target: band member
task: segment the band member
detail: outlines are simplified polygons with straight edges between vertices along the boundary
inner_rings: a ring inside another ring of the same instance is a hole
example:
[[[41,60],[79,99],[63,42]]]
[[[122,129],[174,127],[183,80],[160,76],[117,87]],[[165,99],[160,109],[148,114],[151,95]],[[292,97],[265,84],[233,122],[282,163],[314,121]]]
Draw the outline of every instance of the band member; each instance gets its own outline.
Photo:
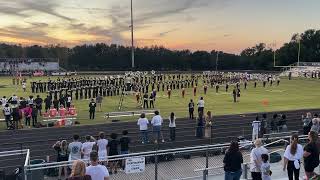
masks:
[[[244,89],[247,89],[247,81],[245,81],[244,84]]]
[[[150,109],[151,107],[154,108],[154,97],[153,93],[151,93],[149,99],[150,105]]]
[[[228,92],[229,84],[227,83],[226,82],[225,91]]]
[[[136,101],[139,105],[140,101],[140,92],[136,91],[138,92],[135,93]]]
[[[95,117],[95,113],[96,103],[93,98],[92,100],[91,98],[91,102],[89,104],[89,117],[90,119],[94,119]]]
[[[196,93],[197,93],[197,87],[195,86],[193,87],[193,95],[196,96]],[[192,81],[193,82],[193,81]],[[193,83],[192,84],[193,84]]]
[[[148,105],[148,95],[146,92],[143,97],[143,102],[144,100],[143,105],[144,110],[145,108],[149,108]]]
[[[204,86],[204,92],[205,96],[207,92],[207,88],[208,88],[206,84]]]
[[[26,92],[26,83],[24,82],[23,81],[22,86],[23,92]]]
[[[167,92],[169,100],[171,97],[171,89],[169,88]]]
[[[190,119],[194,119],[194,103],[192,99],[191,99],[188,105],[189,113],[189,117]]]
[[[186,97],[185,96],[185,88],[182,88],[182,98]]]
[[[233,96],[233,100],[235,104],[237,101],[237,92],[235,87],[233,90],[233,94],[232,92]]]
[[[280,78],[277,78],[277,86],[279,86],[280,82]]]
[[[255,82],[254,80],[254,88],[256,88],[257,84],[256,80]]]
[[[217,84],[216,87],[216,93],[219,93],[219,84]]]

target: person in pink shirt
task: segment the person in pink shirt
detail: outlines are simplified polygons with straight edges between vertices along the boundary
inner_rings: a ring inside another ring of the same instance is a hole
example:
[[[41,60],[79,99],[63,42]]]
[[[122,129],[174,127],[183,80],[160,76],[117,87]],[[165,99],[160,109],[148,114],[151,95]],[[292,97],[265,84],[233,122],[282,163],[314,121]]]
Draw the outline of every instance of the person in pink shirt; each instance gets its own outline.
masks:
[[[49,116],[51,117],[55,117],[57,114],[57,108],[56,110],[52,104],[49,111]]]
[[[25,117],[25,126],[30,128],[30,121],[32,113],[32,109],[29,104],[25,107],[27,108],[24,108],[23,112]]]
[[[59,113],[60,117],[65,117],[66,115],[66,110],[62,104],[59,109]]]

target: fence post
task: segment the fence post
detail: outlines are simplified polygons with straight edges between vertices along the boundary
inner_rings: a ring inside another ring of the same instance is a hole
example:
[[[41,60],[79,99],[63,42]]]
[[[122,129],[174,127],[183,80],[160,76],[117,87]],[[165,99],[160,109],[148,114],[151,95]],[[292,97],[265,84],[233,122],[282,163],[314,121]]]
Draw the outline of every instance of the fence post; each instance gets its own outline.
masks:
[[[209,167],[208,162],[209,157],[208,148],[206,150],[206,164],[205,168],[206,168],[203,172],[203,180],[207,180],[208,174],[208,169],[207,168]]]
[[[244,164],[243,165],[243,179],[248,179],[248,164],[246,163]]]
[[[158,155],[155,155],[155,180],[158,180]]]

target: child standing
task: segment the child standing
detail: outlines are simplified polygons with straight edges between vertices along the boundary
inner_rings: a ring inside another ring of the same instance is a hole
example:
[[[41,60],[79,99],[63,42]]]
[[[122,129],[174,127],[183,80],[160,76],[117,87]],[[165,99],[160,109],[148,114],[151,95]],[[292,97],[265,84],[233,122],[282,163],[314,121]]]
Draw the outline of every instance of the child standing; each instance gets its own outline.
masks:
[[[272,173],[270,169],[270,165],[268,161],[269,159],[269,158],[268,154],[262,154],[261,156],[262,162],[263,160],[261,167],[262,180],[271,180],[271,175]]]

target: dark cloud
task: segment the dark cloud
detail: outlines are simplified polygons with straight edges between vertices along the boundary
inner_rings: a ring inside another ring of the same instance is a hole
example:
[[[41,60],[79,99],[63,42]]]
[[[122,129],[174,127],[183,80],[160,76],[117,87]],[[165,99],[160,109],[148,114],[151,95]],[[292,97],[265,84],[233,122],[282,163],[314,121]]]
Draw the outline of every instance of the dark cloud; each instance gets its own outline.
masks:
[[[59,5],[56,1],[50,0],[15,0],[13,1],[9,1],[0,3],[0,13],[4,14],[13,15],[21,17],[29,17],[33,15],[27,11],[34,11],[52,15],[53,16],[66,20],[70,21],[74,20],[55,11],[59,6]]]

